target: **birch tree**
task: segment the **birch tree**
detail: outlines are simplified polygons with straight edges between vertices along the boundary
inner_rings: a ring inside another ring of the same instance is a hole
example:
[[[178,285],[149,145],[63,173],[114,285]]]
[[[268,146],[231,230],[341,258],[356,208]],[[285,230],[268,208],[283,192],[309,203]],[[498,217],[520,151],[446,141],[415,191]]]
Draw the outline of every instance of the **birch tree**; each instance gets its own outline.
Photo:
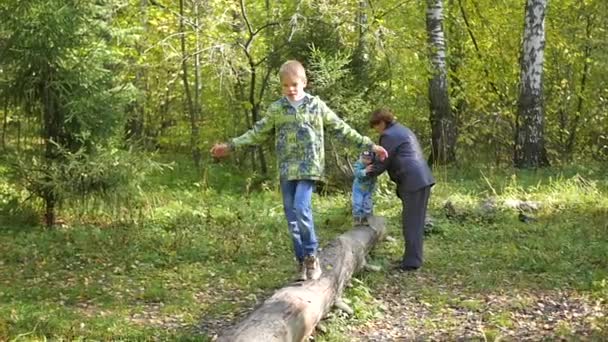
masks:
[[[428,86],[430,106],[430,119],[432,131],[432,153],[429,159],[430,164],[438,163],[443,164],[454,162],[456,159],[455,152],[456,148],[457,130],[456,121],[451,109],[449,100],[447,78],[446,47],[446,42],[443,27],[443,0],[427,0],[426,22],[429,50],[429,55],[432,67],[432,73],[430,77]]]
[[[543,85],[542,81],[545,43],[545,17],[548,0],[527,0],[525,11],[525,21],[521,59],[520,88],[516,121],[514,160],[515,166],[519,168],[535,168],[549,165],[544,142],[544,117],[543,94]]]

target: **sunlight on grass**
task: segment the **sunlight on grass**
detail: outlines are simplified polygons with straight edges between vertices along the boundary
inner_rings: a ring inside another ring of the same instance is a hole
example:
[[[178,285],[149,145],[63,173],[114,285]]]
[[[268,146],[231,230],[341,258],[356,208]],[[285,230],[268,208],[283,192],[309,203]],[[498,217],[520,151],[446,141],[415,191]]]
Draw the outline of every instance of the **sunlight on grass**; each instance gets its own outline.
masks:
[[[65,217],[75,219],[67,227],[47,230],[32,226],[0,228],[0,339],[9,339],[23,334],[32,339],[138,339],[142,338],[204,340],[211,338],[198,328],[200,318],[206,317],[227,323],[268,296],[294,276],[295,265],[278,190],[261,183],[236,182],[229,187],[210,188],[209,183],[228,182],[229,176],[215,177],[203,186],[197,173],[177,181],[173,173],[155,178],[158,186],[147,189],[141,218],[131,222],[113,221],[111,216],[98,213],[112,209],[101,206],[94,211],[105,220],[102,224],[78,224],[78,217],[66,210]],[[497,293],[568,290],[607,300],[608,256],[608,183],[602,174],[570,170],[538,173],[485,170],[445,170],[431,197],[430,212],[436,226],[425,242],[425,266],[414,281],[404,281],[390,270],[391,263],[399,259],[403,251],[401,232],[401,205],[390,182],[383,178],[376,197],[376,213],[387,217],[388,233],[397,241],[381,243],[370,255],[369,262],[382,267],[383,272],[359,274],[343,295],[356,311],[352,318],[334,311],[327,320],[328,334],[318,337],[320,341],[348,341],[348,327],[362,326],[383,316],[389,308],[377,305],[376,292],[392,285],[417,297],[433,315],[446,315],[443,323],[420,322],[438,329],[458,326],[458,318],[446,314],[446,308],[482,312],[487,306],[485,295]],[[315,194],[313,200],[317,230],[322,245],[351,227],[350,200],[348,192],[327,195]],[[509,306],[486,317],[492,327],[483,331],[489,337],[500,337],[500,329],[514,325],[508,310],[522,310],[532,302],[523,295],[509,300]],[[520,222],[517,210],[501,206],[510,200],[538,201],[541,208],[532,214],[534,221]],[[2,183],[0,187],[1,211],[17,193]],[[499,207],[490,216],[478,209],[486,198],[493,198]],[[463,214],[455,218],[446,216],[444,207],[448,201]],[[564,322],[559,325],[559,336],[569,336],[573,328]],[[8,215],[28,215],[24,213],[3,211],[3,221],[6,227]]]

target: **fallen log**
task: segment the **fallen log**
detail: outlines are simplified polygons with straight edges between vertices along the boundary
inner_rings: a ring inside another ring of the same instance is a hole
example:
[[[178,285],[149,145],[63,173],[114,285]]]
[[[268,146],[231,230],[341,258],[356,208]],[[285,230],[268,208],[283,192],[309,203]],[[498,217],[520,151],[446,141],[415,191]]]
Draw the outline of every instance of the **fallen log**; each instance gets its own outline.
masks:
[[[278,290],[243,320],[219,337],[218,341],[243,342],[263,341],[268,342],[283,342],[302,341],[312,334],[316,325],[329,311],[336,301],[340,299],[344,288],[354,274],[366,265],[365,257],[372,248],[385,234],[385,220],[380,217],[372,217],[370,221],[370,226],[358,226],[332,240],[319,254],[323,274],[319,280],[313,280],[292,283]]]

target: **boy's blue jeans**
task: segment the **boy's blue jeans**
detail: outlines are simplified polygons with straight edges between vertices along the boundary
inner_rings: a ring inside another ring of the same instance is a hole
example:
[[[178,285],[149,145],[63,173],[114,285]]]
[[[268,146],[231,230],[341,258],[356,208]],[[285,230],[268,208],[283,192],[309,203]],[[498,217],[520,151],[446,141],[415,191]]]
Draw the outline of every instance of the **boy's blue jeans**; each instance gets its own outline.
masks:
[[[303,262],[306,255],[315,255],[317,250],[318,244],[314,228],[312,208],[312,195],[314,188],[314,181],[310,180],[281,180],[280,184],[283,201],[284,210],[294,245],[294,251],[298,262]]]
[[[364,190],[357,186],[353,184],[352,193],[352,212],[354,218],[361,218],[371,216],[373,213],[373,207],[372,196],[373,192]]]

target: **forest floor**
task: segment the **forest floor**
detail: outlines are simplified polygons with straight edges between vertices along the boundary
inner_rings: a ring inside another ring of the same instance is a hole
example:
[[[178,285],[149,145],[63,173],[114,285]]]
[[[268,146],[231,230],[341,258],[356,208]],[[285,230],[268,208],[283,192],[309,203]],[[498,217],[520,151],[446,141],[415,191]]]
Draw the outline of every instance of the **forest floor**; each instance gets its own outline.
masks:
[[[349,318],[339,313],[333,313],[329,323],[335,327],[325,330],[341,332],[317,338],[324,341],[403,341],[422,340],[426,341],[481,340],[486,341],[507,340],[515,341],[530,340],[604,340],[608,337],[607,324],[608,303],[605,294],[599,294],[604,283],[597,284],[590,290],[579,289],[565,284],[551,286],[547,284],[518,282],[516,274],[511,278],[489,279],[479,283],[469,277],[478,270],[449,275],[438,272],[430,266],[417,271],[406,273],[388,270],[382,275],[364,275],[358,279],[367,287],[367,304],[359,309],[358,314],[366,319]],[[381,248],[378,254],[382,254],[387,248]],[[361,314],[365,310],[370,312]],[[440,263],[428,261],[433,264]]]
[[[62,226],[47,230],[36,225],[35,211],[14,207],[20,192],[6,184],[0,184],[0,340],[86,339],[105,340],[213,340],[220,332],[293,278],[295,267],[283,217],[280,195],[274,182],[259,183],[253,178],[236,178],[221,166],[214,165],[202,176],[179,166],[153,180],[134,205],[101,202],[73,203],[62,212]],[[333,310],[324,321],[324,333],[318,332],[312,338],[319,341],[499,340],[608,340],[608,178],[599,167],[550,169],[536,172],[491,169],[439,170],[429,207],[434,224],[425,241],[425,266],[415,273],[399,273],[390,268],[403,251],[399,220],[400,206],[389,181],[382,178],[376,197],[376,214],[386,217],[391,240],[381,242],[371,254],[369,262],[382,267],[382,271],[357,274],[344,296],[356,312],[350,317]],[[349,194],[314,195],[315,221],[322,244],[350,228]],[[512,206],[520,199],[540,206],[520,213]]]

